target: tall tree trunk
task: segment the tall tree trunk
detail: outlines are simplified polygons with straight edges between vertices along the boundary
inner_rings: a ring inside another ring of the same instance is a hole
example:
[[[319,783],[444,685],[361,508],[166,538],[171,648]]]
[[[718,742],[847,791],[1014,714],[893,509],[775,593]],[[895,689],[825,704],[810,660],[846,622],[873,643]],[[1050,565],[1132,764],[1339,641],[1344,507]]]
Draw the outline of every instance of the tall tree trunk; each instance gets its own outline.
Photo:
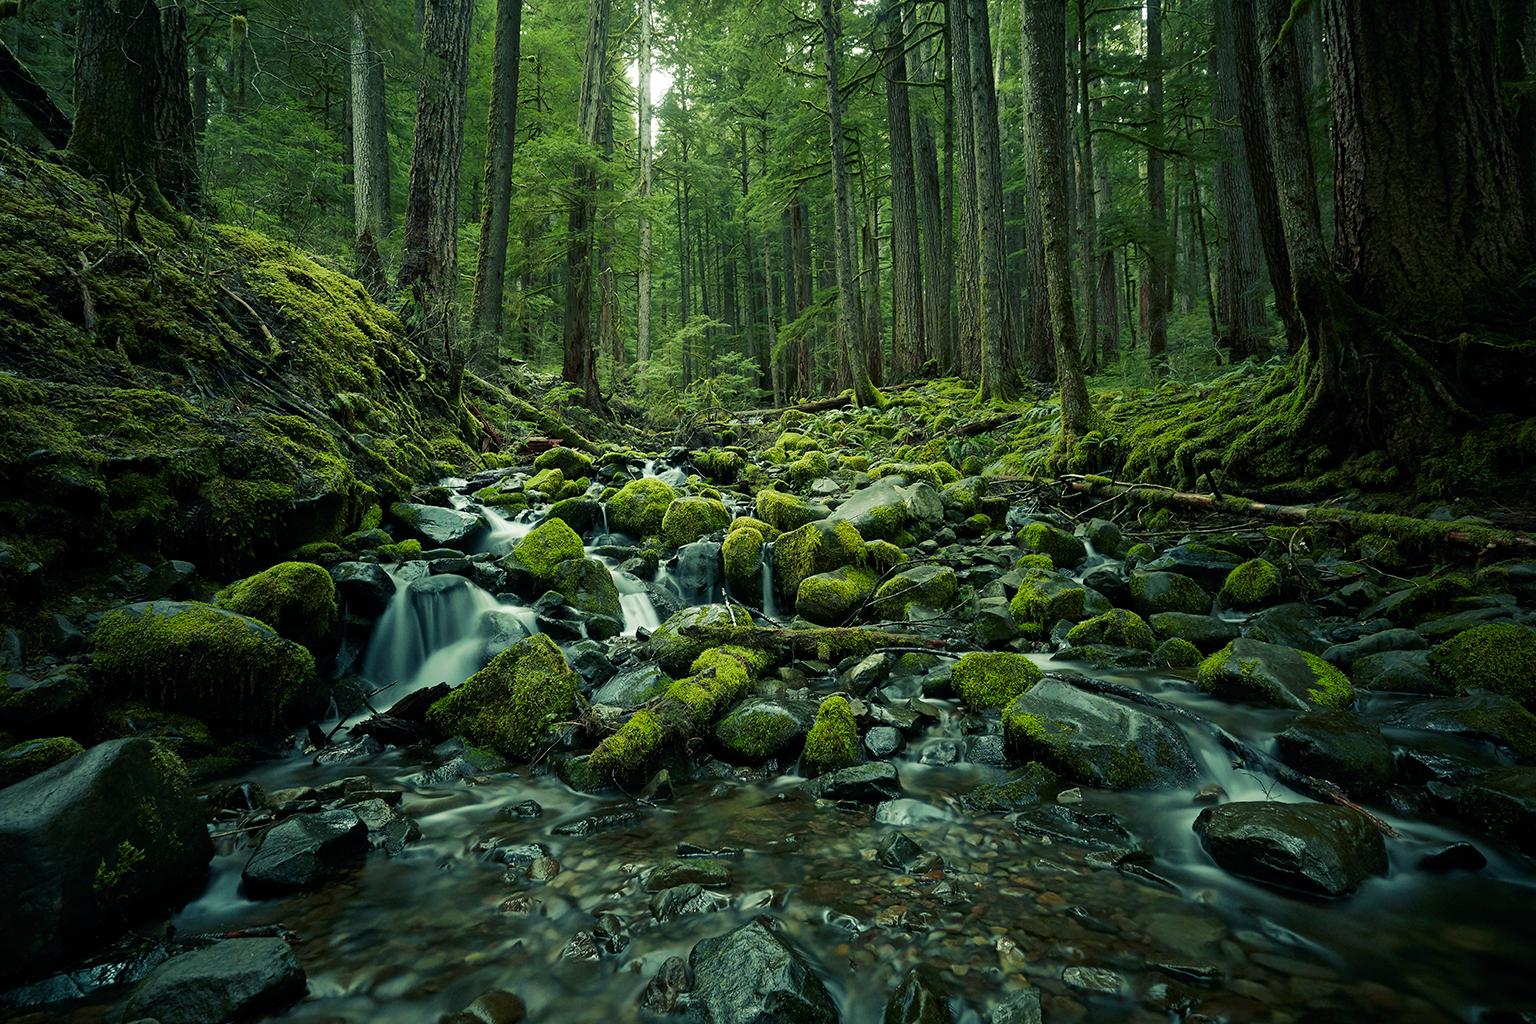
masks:
[[[354,233],[358,277],[376,297],[382,297],[387,287],[378,244],[391,231],[390,164],[388,150],[385,81],[382,55],[372,48],[361,14],[353,13],[350,70],[353,123]]]
[[[188,59],[188,11],[181,0],[171,0],[161,10],[161,59],[144,72],[156,76],[155,116],[156,120],[157,176],[161,191],[174,207],[186,211],[202,211],[202,186],[198,158],[198,144],[191,98]]]
[[[844,352],[855,403],[861,406],[877,405],[879,400],[868,373],[866,349],[859,308],[859,296],[854,268],[853,214],[845,153],[838,38],[840,31],[833,0],[820,0],[820,5],[834,190],[835,243],[834,249],[838,297],[838,332],[840,349]]]
[[[1038,172],[1048,292],[1062,409],[1062,451],[1070,440],[1092,430],[1093,414],[1082,372],[1074,317],[1071,274],[1071,240],[1068,225],[1066,130],[1065,10],[1060,0],[1022,0],[1026,101],[1029,111],[1031,145]]]
[[[880,387],[884,378],[884,362],[883,323],[880,290],[880,267],[877,214],[877,205],[871,201],[866,208],[861,241],[862,257],[860,272],[862,287],[863,331],[865,340],[867,369],[873,386]]]
[[[64,149],[68,144],[72,128],[70,121],[46,90],[4,42],[0,39],[0,89],[46,141],[56,149]]]
[[[1218,336],[1215,301],[1212,292],[1212,279],[1209,254],[1209,242],[1206,225],[1204,204],[1202,200],[1197,169],[1191,164],[1189,172],[1194,229],[1193,236],[1196,243],[1195,255],[1196,259],[1192,260],[1191,271],[1197,285],[1193,291],[1197,302],[1203,299],[1206,306],[1213,342]]]
[[[451,402],[459,401],[467,352],[459,336],[456,296],[458,284],[457,239],[470,29],[473,18],[473,0],[429,0],[423,37],[423,62],[418,92],[414,150],[412,154],[398,287],[411,289],[415,303],[416,334],[442,363]]]
[[[1285,233],[1281,217],[1274,161],[1260,60],[1260,43],[1255,19],[1254,0],[1215,0],[1218,10],[1228,9],[1232,20],[1233,61],[1238,87],[1240,123],[1252,197],[1262,246],[1278,314],[1284,327],[1288,351],[1294,353],[1300,349],[1303,328],[1296,306]]]
[[[951,296],[949,282],[952,265],[947,224],[943,205],[935,134],[925,107],[921,105],[913,112],[915,175],[920,202],[922,246],[920,261],[923,278],[921,347],[914,370],[927,360],[936,359],[941,368],[947,367],[951,345],[949,340]],[[925,86],[931,79],[925,57],[914,50],[905,54],[906,79]]]
[[[649,362],[651,354],[651,323],[653,228],[648,204],[653,188],[651,95],[652,45],[651,0],[639,0],[640,41],[637,98],[637,126],[639,161],[639,245],[638,291],[636,315],[637,341],[637,364],[642,368]]]
[[[1102,244],[1097,275],[1100,285],[1096,308],[1099,316],[1102,359],[1106,364],[1118,357],[1120,308],[1121,304],[1119,280],[1114,247]],[[1112,179],[1107,155],[1102,147],[1095,150],[1094,170],[1095,180],[1095,220],[1100,222],[1113,211]],[[1100,30],[1096,25],[1089,29],[1090,66],[1096,66]],[[1103,100],[1095,95],[1091,102],[1091,115],[1095,118],[1100,114]]]
[[[1052,382],[1056,376],[1055,339],[1051,321],[1043,242],[1042,206],[1038,198],[1041,193],[1042,179],[1032,138],[1040,129],[1032,119],[1030,102],[1022,104],[1021,121],[1026,142],[1024,160],[1026,193],[1032,198],[1024,206],[1025,226],[1023,320],[1021,330],[1024,373],[1037,382]],[[1021,55],[1027,44],[1021,42]]]
[[[958,160],[955,176],[955,199],[958,235],[954,244],[956,312],[954,369],[959,375],[974,378],[980,374],[982,316],[980,282],[981,262],[974,125],[974,97],[970,37],[969,0],[946,0],[947,37],[951,68],[950,91],[954,113],[954,129],[951,147]]]
[[[1217,346],[1228,349],[1234,362],[1268,355],[1268,342],[1260,276],[1262,272],[1262,242],[1253,198],[1245,136],[1240,121],[1240,93],[1236,64],[1237,53],[1231,0],[1214,0],[1215,36],[1209,57],[1210,73],[1214,84],[1212,114],[1219,134],[1219,151],[1213,171],[1213,199],[1221,227],[1217,261],[1215,307]]]
[[[616,382],[620,379],[626,362],[624,344],[618,328],[618,285],[612,254],[616,226],[610,174],[604,174],[601,190],[601,222],[597,246],[599,310],[598,315],[598,349],[610,356],[612,380]],[[612,163],[615,148],[613,114],[612,86],[605,78],[601,92],[600,132],[605,166]]]
[[[1496,308],[1529,260],[1532,249],[1514,144],[1514,112],[1500,80],[1497,12],[1493,0],[1400,0],[1388,7],[1330,0],[1324,4],[1333,96],[1337,261],[1349,270],[1350,291],[1368,307],[1444,328],[1466,324],[1468,307]]]
[[[160,69],[165,57],[159,8],[153,0],[123,0],[119,3],[87,2],[79,7],[75,69],[75,119],[65,154],[69,162],[81,171],[101,177],[114,189],[138,188],[154,208],[169,208],[158,184],[158,105],[161,98],[163,76]]]
[[[1167,360],[1167,323],[1171,286],[1169,262],[1174,251],[1169,237],[1166,204],[1163,106],[1164,92],[1162,61],[1162,0],[1147,0],[1146,9],[1148,84],[1149,141],[1147,160],[1147,193],[1154,237],[1149,252],[1148,352],[1154,367],[1160,372]]]
[[[794,255],[794,300],[796,317],[801,315],[810,307],[813,296],[813,271],[808,208],[803,196],[797,196],[792,208],[792,244]],[[796,394],[803,397],[812,395],[814,386],[814,343],[812,331],[806,329],[797,341],[795,370]]]
[[[891,206],[892,321],[891,365],[893,381],[910,380],[922,363],[925,350],[922,281],[919,246],[918,205],[904,55],[907,40],[897,0],[882,0],[881,17],[884,28],[884,68],[889,149]]]
[[[1095,167],[1091,118],[1089,25],[1086,0],[1076,0],[1078,35],[1078,103],[1081,137],[1081,187],[1080,220],[1082,241],[1083,295],[1083,320],[1090,365],[1097,366],[1099,350],[1099,272],[1097,220],[1094,199]]]
[[[581,388],[587,408],[598,412],[602,406],[592,334],[591,302],[596,176],[588,158],[578,163],[575,176],[575,198],[571,203],[568,234],[563,380]],[[610,12],[610,0],[589,0],[583,75],[578,106],[578,138],[586,147],[595,148],[598,142],[599,96],[607,71],[607,50]]]
[[[984,400],[1008,400],[1017,393],[1018,383],[1014,357],[1013,327],[1004,293],[1007,281],[1007,260],[997,98],[992,73],[990,37],[987,0],[966,0],[969,11],[969,42],[971,55],[972,119],[978,217],[980,322],[980,393]]]
[[[245,13],[241,12],[230,16],[229,46],[226,58],[225,111],[237,119],[243,116],[249,107],[248,92],[250,76],[250,57],[249,24]]]
[[[522,0],[497,0],[490,103],[487,118],[487,135],[479,237],[471,316],[471,326],[478,343],[498,345],[503,332],[503,312],[518,104]]]

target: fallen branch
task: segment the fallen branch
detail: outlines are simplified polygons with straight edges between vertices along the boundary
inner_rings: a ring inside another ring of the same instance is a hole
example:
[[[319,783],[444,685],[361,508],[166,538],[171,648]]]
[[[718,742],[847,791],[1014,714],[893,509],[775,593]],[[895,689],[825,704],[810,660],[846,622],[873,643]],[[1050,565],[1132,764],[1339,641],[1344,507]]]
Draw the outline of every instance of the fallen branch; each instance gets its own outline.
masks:
[[[66,149],[72,130],[70,119],[60,109],[45,89],[7,46],[0,40],[0,88],[41,135],[56,149]],[[0,17],[19,13],[19,6],[12,3],[0,3]]]

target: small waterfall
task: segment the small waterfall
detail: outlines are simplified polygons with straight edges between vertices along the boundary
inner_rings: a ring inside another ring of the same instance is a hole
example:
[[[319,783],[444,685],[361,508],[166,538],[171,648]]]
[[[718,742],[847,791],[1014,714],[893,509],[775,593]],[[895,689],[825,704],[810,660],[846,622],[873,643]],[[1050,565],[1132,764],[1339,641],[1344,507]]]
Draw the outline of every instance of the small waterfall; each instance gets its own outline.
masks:
[[[631,574],[610,569],[616,586],[619,592],[624,628],[623,635],[633,637],[641,627],[652,631],[661,624],[658,614],[643,582]]]
[[[657,583],[668,587],[678,597],[680,605],[684,607],[717,603],[723,599],[723,583],[720,570],[721,546],[719,542],[699,541],[678,548],[677,555],[670,568],[664,568],[658,572]]]
[[[483,543],[483,549],[497,556],[505,555],[525,536],[533,529],[534,524],[522,518],[526,513],[519,514],[516,519],[508,519],[494,508],[486,505],[481,511],[489,526],[489,531]]]
[[[761,551],[761,563],[759,571],[761,580],[761,609],[764,615],[773,618],[777,618],[779,614],[774,591],[773,570],[773,542],[763,543]]]
[[[655,478],[674,487],[680,487],[687,483],[687,473],[679,467],[658,468],[659,464],[658,460],[653,459],[645,461],[642,472],[642,477]]]
[[[400,683],[387,694],[391,702],[415,690],[442,681],[457,684],[482,667],[495,654],[537,629],[535,617],[529,608],[503,604],[465,578],[451,575],[421,577],[407,582],[396,577],[397,593],[376,625],[363,660],[361,675],[377,685]]]

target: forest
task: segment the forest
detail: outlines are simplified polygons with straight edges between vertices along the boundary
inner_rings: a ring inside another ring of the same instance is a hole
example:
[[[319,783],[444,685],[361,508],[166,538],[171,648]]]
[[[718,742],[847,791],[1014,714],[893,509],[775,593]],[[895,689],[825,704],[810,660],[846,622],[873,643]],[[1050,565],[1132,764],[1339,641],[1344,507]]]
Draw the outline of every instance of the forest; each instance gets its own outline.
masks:
[[[39,1024],[674,1022],[678,1024],[1399,1024],[1522,1024],[1536,1014],[1536,506],[1536,2],[1510,0],[0,0],[0,1019]]]

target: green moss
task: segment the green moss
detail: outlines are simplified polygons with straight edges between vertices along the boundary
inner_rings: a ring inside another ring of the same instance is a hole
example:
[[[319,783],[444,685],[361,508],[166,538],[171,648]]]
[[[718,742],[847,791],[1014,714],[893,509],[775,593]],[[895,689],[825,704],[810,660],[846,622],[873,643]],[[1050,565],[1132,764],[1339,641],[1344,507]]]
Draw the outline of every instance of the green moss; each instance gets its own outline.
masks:
[[[603,563],[595,559],[577,557],[560,562],[549,582],[550,589],[562,595],[571,607],[611,618],[616,626],[622,626],[621,600],[611,572]],[[595,624],[589,621],[588,627],[590,632]]]
[[[644,478],[626,483],[608,503],[609,526],[615,531],[639,538],[660,534],[666,512],[679,495],[671,486],[656,478]]]
[[[1076,625],[1067,634],[1067,642],[1073,646],[1104,644],[1150,651],[1156,646],[1156,639],[1150,626],[1137,613],[1122,609],[1113,609]]]
[[[875,540],[867,543],[866,548],[867,559],[870,565],[880,570],[889,570],[906,561],[906,556],[900,547],[886,540]]]
[[[967,704],[975,709],[1003,709],[1043,677],[1041,670],[1024,655],[1002,652],[972,652],[964,655],[953,666],[951,680],[954,689]]]
[[[730,533],[742,528],[751,528],[757,530],[765,541],[772,541],[782,532],[763,520],[747,516],[737,516],[729,525],[726,532]]]
[[[1429,655],[1430,666],[1437,675],[1460,691],[1484,689],[1507,696],[1530,707],[1536,707],[1536,631],[1528,627],[1505,623],[1494,623],[1473,627],[1438,645]]]
[[[1140,542],[1129,547],[1125,553],[1125,557],[1128,563],[1142,563],[1154,560],[1157,556],[1156,549],[1148,543]]]
[[[765,538],[755,527],[743,526],[728,533],[722,546],[722,557],[726,579],[732,590],[739,595],[755,595]]]
[[[790,480],[798,487],[805,487],[815,480],[827,476],[830,471],[830,464],[827,455],[818,450],[810,450],[789,465]]]
[[[39,773],[83,752],[84,748],[70,737],[49,737],[29,740],[12,745],[0,753],[0,787],[9,786]]]
[[[474,744],[515,760],[529,755],[554,725],[569,718],[575,711],[577,677],[554,642],[542,633],[521,640],[495,657],[489,664],[430,707],[427,722],[442,735],[461,735]]]
[[[417,539],[409,539],[395,543],[378,545],[375,551],[381,561],[392,563],[420,560],[423,556],[422,546]]]
[[[845,566],[839,569],[809,576],[802,580],[796,592],[795,606],[798,613],[810,621],[825,625],[840,624],[856,611],[873,595],[878,578],[873,571],[861,566]]]
[[[1025,549],[1049,555],[1056,567],[1070,568],[1082,562],[1086,555],[1086,548],[1081,540],[1071,534],[1045,523],[1035,522],[1025,526],[1019,533],[1019,542]]]
[[[654,759],[663,742],[664,732],[660,721],[652,711],[643,709],[634,713],[615,733],[608,737],[595,749],[588,762],[589,767],[598,774],[623,778],[633,777]]]
[[[283,638],[258,621],[208,605],[174,602],[152,602],[115,609],[104,615],[94,635],[93,671],[103,693],[115,699],[139,698],[155,708],[186,713],[210,723],[252,728],[268,728],[278,723],[293,701],[315,683],[314,659],[306,648]]]
[[[1154,665],[1175,669],[1194,667],[1200,664],[1202,659],[1199,649],[1192,643],[1181,638],[1174,637],[1163,642],[1153,652],[1152,661]]]
[[[548,468],[535,473],[525,484],[526,491],[542,496],[547,499],[552,499],[561,493],[566,485],[566,478],[563,472],[557,468]]]
[[[723,716],[715,732],[720,743],[733,754],[754,761],[762,761],[784,753],[797,736],[802,726],[794,716],[781,707],[756,705],[749,702]]]
[[[861,455],[841,455],[838,461],[838,468],[854,472],[867,472],[870,466],[870,461],[868,457]]]
[[[565,446],[556,446],[545,451],[535,458],[533,466],[536,471],[558,469],[566,479],[576,479],[590,475],[593,469],[594,461],[592,457],[576,449]]]
[[[737,647],[719,647],[706,650],[695,659],[690,667],[690,674],[697,678],[712,670],[714,675],[706,683],[714,696],[713,706],[716,711],[744,695],[759,669],[756,654]]]
[[[1058,787],[1059,781],[1055,773],[1037,761],[1028,761],[1000,783],[986,783],[975,786],[961,797],[962,806],[974,814],[1004,814],[1041,802],[1046,792]]]
[[[773,553],[774,585],[780,596],[787,601],[793,601],[803,580],[810,576],[864,563],[866,556],[865,544],[857,529],[845,521],[817,521],[784,533],[775,541]]]
[[[825,513],[815,509],[804,499],[769,488],[758,492],[755,499],[755,508],[758,518],[780,531],[790,531],[821,519]]]
[[[1016,622],[1022,627],[1031,626],[1048,629],[1059,619],[1076,620],[1083,618],[1086,591],[1082,586],[1068,579],[1037,569],[1028,569],[1025,573],[1018,590],[1010,602],[1010,609]]]
[[[1345,709],[1353,702],[1353,689],[1349,680],[1341,671],[1317,655],[1302,651],[1297,651],[1313,673],[1316,680],[1316,686],[1307,690],[1308,697],[1316,706],[1327,709]]]
[[[1015,564],[1015,568],[1030,570],[1035,569],[1051,573],[1056,565],[1049,555],[1038,553],[1029,553],[1019,557]]]
[[[800,433],[786,431],[779,436],[775,446],[788,454],[799,455],[819,448],[819,442],[812,438]]]
[[[696,451],[691,454],[691,459],[698,470],[715,483],[728,484],[736,481],[746,465],[746,460],[740,452],[728,449],[713,448],[703,451]]]
[[[1224,606],[1239,609],[1252,609],[1273,602],[1280,595],[1280,580],[1278,568],[1264,558],[1256,558],[1243,563],[1229,573],[1220,591],[1219,600]]]
[[[859,762],[859,745],[857,728],[852,709],[846,698],[834,695],[823,699],[818,707],[815,720],[807,736],[801,764],[808,773],[815,774],[853,765]]]
[[[662,534],[668,544],[677,547],[696,541],[705,536],[725,529],[731,519],[730,513],[722,502],[700,497],[682,497],[670,504],[663,518]]]
[[[111,853],[99,861],[92,883],[92,891],[98,906],[105,911],[114,912],[122,905],[130,901],[130,893],[135,869],[145,860],[146,852],[125,839],[118,844]]]
[[[911,481],[923,480],[939,488],[946,482],[945,475],[937,465],[902,462],[879,464],[869,471],[871,478],[876,479],[894,475],[906,477]],[[959,479],[959,472],[949,468],[953,475],[952,479]]]
[[[571,559],[584,559],[585,552],[581,537],[561,519],[549,518],[537,526],[521,539],[508,557],[511,563],[521,567],[543,582],[553,581],[561,564]]]
[[[713,719],[719,709],[719,696],[716,690],[691,677],[673,683],[667,690],[665,695],[667,699],[675,702],[685,709],[685,713],[694,732],[701,732]]]
[[[335,585],[329,573],[318,565],[302,561],[281,563],[229,586],[215,597],[215,603],[224,608],[265,622],[283,636],[302,644],[313,653],[320,653],[331,640],[337,617],[337,607]]]
[[[913,607],[943,611],[950,608],[954,600],[957,587],[957,576],[948,566],[918,565],[891,576],[875,592],[875,611],[880,618],[897,620],[906,618]]]

